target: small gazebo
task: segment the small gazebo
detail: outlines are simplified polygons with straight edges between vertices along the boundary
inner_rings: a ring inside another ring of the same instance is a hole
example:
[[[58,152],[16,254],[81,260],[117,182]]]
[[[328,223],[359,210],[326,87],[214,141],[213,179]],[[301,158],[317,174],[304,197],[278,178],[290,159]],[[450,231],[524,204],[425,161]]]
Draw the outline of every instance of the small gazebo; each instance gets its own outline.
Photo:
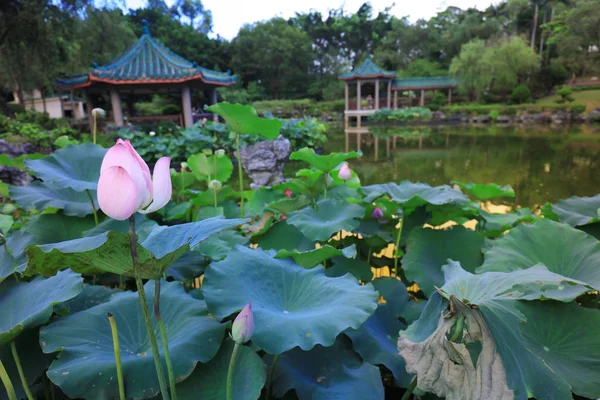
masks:
[[[183,117],[183,125],[190,128],[193,124],[191,97],[191,90],[211,90],[211,104],[216,103],[216,87],[233,85],[236,81],[236,77],[230,74],[211,70],[200,66],[196,63],[189,61],[167,48],[151,36],[147,23],[144,22],[143,34],[136,43],[115,59],[107,64],[100,66],[96,64],[85,74],[57,80],[59,90],[75,92],[75,90],[84,91],[88,112],[94,108],[91,94],[106,93],[110,94],[114,123],[118,126],[124,126],[124,121],[120,95],[126,95],[131,100],[132,96],[158,93],[166,93],[176,91],[181,93]]]

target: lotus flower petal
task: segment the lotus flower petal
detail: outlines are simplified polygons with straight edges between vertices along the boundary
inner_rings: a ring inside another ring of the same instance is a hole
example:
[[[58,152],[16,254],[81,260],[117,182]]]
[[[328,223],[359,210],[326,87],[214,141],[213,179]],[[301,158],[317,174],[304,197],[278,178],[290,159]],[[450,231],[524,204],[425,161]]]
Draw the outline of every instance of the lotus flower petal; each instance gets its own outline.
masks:
[[[172,185],[170,171],[170,163],[171,159],[168,157],[162,157],[157,162],[154,168],[153,183],[154,192],[153,195],[153,200],[149,207],[145,210],[139,210],[139,212],[145,214],[156,211],[166,205],[170,201],[172,193]]]
[[[137,187],[126,170],[122,167],[116,166],[112,166],[102,172],[98,184],[98,203],[103,212],[113,219],[119,220],[123,220],[127,219],[134,214],[138,206]]]

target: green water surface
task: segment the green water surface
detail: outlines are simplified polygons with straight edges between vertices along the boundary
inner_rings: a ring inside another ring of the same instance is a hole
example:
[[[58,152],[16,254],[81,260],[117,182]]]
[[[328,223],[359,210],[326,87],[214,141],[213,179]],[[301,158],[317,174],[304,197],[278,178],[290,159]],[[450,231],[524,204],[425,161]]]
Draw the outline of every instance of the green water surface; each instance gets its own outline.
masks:
[[[489,126],[392,127],[379,127],[363,128],[362,133],[344,132],[343,128],[330,125],[326,147],[325,152],[358,150],[359,144],[363,155],[359,160],[351,160],[351,167],[357,171],[363,185],[388,182],[398,182],[405,179],[416,182],[423,182],[433,185],[449,184],[452,180],[483,183],[511,184],[517,196],[505,204],[516,206],[538,208],[547,202],[554,202],[574,195],[586,196],[600,193],[600,126],[542,126],[520,125],[511,127]]]

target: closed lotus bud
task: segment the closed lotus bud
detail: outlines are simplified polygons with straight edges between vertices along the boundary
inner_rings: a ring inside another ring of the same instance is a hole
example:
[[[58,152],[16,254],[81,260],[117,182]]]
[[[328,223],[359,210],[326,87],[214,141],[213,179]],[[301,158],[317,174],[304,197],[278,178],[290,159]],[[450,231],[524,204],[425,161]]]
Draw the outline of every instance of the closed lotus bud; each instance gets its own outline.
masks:
[[[232,327],[232,337],[234,341],[238,344],[242,344],[250,340],[253,334],[254,330],[254,320],[253,316],[251,303],[248,303],[242,310],[238,315],[234,321]]]
[[[225,150],[223,149],[219,149],[215,151],[215,154],[217,158],[221,158],[225,156]]]
[[[207,122],[207,119],[205,118],[202,119],[202,123],[204,126]]]
[[[222,183],[218,180],[211,180],[208,184],[208,188],[215,191],[220,191],[222,187]]]
[[[281,215],[280,217],[280,221],[283,221],[287,219],[287,216],[285,215]]]
[[[371,215],[373,219],[380,220],[382,217],[383,219],[384,214],[382,209],[378,207],[375,207],[372,212]]]
[[[287,189],[284,191],[284,195],[289,198],[291,198],[292,192],[293,194],[292,190],[288,189]]]
[[[347,163],[344,163],[342,167],[340,169],[338,175],[339,179],[346,181],[350,179],[352,177],[352,173]]]
[[[149,133],[149,137],[150,136],[152,137],[156,135],[156,132],[154,131],[150,131]]]
[[[103,119],[105,117],[106,113],[104,109],[100,108],[95,108],[92,110],[92,114],[95,118],[99,119]]]
[[[181,169],[182,171],[186,171],[188,168],[188,163],[186,162],[182,162],[181,165]]]

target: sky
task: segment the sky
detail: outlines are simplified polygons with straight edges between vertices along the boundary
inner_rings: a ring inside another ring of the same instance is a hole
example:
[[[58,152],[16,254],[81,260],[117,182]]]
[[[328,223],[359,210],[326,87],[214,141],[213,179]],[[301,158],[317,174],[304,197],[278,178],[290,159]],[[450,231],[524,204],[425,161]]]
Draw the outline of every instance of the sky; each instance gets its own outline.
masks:
[[[204,7],[212,12],[213,18],[213,32],[228,40],[233,39],[244,24],[270,19],[275,16],[287,18],[294,16],[296,12],[307,12],[311,10],[317,10],[326,15],[329,9],[336,9],[343,5],[348,12],[356,12],[366,0],[202,0]],[[395,5],[390,12],[398,17],[409,16],[409,20],[414,22],[420,18],[428,18],[449,6],[456,6],[462,8],[476,7],[481,10],[498,1],[486,0],[395,0]],[[382,10],[394,4],[394,0],[369,0],[375,11]],[[145,5],[146,0],[125,0],[128,8],[138,8]],[[171,5],[175,0],[166,0],[167,4]]]

